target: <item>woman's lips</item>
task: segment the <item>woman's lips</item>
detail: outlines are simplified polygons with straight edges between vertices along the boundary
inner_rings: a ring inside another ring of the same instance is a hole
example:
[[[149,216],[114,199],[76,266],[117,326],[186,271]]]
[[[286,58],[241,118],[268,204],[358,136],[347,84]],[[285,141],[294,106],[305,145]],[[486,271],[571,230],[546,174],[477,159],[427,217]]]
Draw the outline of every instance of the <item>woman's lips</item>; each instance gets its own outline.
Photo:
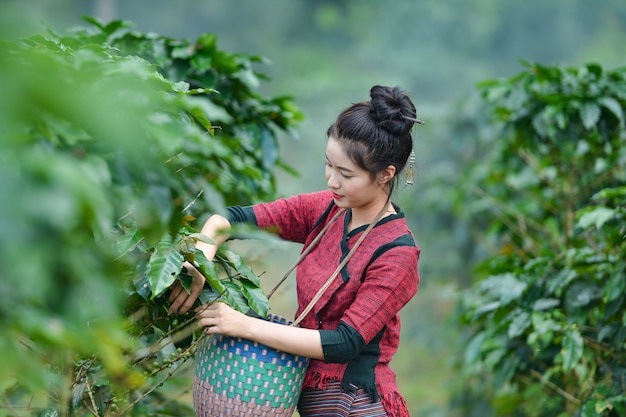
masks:
[[[333,192],[332,194],[334,199],[340,199],[344,197],[340,195]]]

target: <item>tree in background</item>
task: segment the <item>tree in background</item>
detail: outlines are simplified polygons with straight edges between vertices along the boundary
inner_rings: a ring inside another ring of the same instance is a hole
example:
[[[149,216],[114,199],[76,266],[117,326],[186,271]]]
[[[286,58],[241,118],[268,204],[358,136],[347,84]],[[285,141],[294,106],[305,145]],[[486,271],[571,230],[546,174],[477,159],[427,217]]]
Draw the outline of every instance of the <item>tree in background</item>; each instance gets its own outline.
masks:
[[[274,167],[292,170],[278,159],[276,133],[290,130],[302,116],[288,97],[263,98],[254,91],[265,76],[252,67],[264,63],[260,57],[229,53],[219,49],[215,35],[202,35],[195,43],[134,31],[128,22],[114,21],[105,25],[89,18],[93,26],[77,28],[64,35],[52,33],[0,44],[0,141],[3,150],[0,159],[0,276],[0,358],[0,415],[23,416],[193,415],[188,398],[179,396],[192,388],[188,378],[179,386],[158,387],[169,382],[195,352],[189,316],[168,317],[165,302],[167,288],[176,278],[188,282],[181,270],[183,259],[199,261],[195,248],[194,220],[200,215],[221,210],[227,204],[244,204],[275,196]],[[267,309],[255,274],[235,253],[224,251],[217,261],[225,269],[222,275],[205,259],[200,265],[207,278],[218,285],[218,292],[240,308]],[[216,292],[207,288],[202,299],[214,299]]]
[[[493,391],[492,407],[497,416],[624,416],[626,412],[626,69],[606,70],[599,65],[590,64],[578,68],[528,65],[525,71],[507,80],[484,82],[481,87],[486,106],[504,128],[490,144],[492,149],[470,172],[464,186],[475,194],[466,216],[488,224],[487,243],[493,248],[491,256],[476,267],[475,276],[479,278],[473,287],[461,294],[458,322],[472,333],[464,351],[463,370],[473,382],[464,387],[474,387],[461,395]]]

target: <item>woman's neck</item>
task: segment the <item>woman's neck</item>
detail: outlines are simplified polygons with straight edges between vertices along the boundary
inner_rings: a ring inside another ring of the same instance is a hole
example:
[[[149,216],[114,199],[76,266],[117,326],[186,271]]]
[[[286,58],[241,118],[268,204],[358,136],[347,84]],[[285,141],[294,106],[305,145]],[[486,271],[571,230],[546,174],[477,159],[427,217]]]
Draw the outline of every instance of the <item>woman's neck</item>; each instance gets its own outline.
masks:
[[[376,220],[376,218],[384,208],[385,211],[382,214],[380,218],[384,218],[385,217],[396,213],[396,211],[391,202],[392,201],[387,201],[383,206],[379,205],[365,208],[366,207],[354,208],[352,210],[352,214],[350,222],[348,226],[350,231],[362,226],[367,225]]]

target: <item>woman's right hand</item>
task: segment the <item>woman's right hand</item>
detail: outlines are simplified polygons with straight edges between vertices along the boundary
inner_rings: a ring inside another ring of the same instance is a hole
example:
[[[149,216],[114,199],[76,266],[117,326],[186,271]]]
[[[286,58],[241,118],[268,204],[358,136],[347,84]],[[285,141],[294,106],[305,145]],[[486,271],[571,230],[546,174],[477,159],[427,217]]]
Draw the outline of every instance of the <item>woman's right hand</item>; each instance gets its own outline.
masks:
[[[192,278],[191,288],[189,292],[184,288],[180,280],[176,280],[171,288],[171,292],[169,297],[170,307],[168,311],[169,314],[184,314],[192,307],[200,295],[204,287],[205,279],[203,275],[189,262],[185,262],[183,265]]]
[[[168,311],[169,314],[184,314],[192,307],[202,292],[206,279],[191,263],[186,261],[183,265],[192,277],[192,284],[189,293],[178,279],[171,287],[171,293],[169,297],[169,301],[171,305]],[[218,247],[228,239],[230,230],[230,223],[225,217],[215,214],[208,218],[200,232],[209,239],[211,243],[200,241],[196,241],[196,247],[202,251],[207,259],[211,260],[215,257]]]

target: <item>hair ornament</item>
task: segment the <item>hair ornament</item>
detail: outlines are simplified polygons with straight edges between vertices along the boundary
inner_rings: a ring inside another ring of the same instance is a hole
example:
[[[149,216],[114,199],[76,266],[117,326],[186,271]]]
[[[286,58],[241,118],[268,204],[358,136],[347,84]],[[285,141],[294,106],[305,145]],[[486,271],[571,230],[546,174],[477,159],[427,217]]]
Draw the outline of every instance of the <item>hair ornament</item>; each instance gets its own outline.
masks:
[[[403,115],[402,113],[401,115],[403,119],[404,117],[404,119],[412,122],[416,124],[424,125],[425,123],[425,121],[415,118]]]
[[[415,155],[415,151],[412,149],[409,157],[408,166],[405,173],[405,185],[413,185],[414,183],[414,171]]]

